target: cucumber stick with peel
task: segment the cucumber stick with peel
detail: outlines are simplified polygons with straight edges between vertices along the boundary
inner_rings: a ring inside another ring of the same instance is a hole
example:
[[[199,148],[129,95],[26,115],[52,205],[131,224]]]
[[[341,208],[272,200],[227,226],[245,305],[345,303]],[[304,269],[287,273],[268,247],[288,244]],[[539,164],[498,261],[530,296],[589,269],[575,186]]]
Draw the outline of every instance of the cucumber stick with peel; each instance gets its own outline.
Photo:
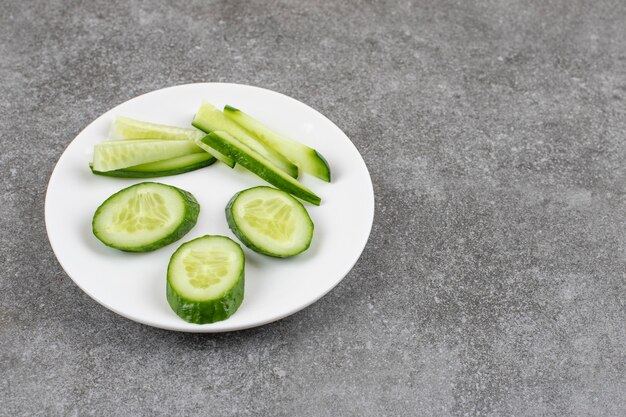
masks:
[[[94,170],[104,172],[174,158],[195,153],[205,152],[195,144],[195,142],[183,140],[161,140],[149,139],[147,140],[118,140],[99,143],[94,146],[93,167]]]
[[[92,229],[95,236],[106,245],[123,251],[136,252],[146,252],[158,249],[180,239],[196,224],[200,209],[199,204],[192,194],[176,187],[154,182],[143,182],[126,188],[112,195],[100,205],[93,216]]]
[[[294,256],[308,249],[312,240],[314,225],[308,213],[302,204],[286,192],[271,187],[259,186],[239,192],[231,199],[226,208],[226,217],[229,227],[244,245],[257,252],[270,256],[283,258]]]
[[[204,137],[201,141],[205,144],[218,151],[229,156],[239,164],[250,171],[274,186],[304,201],[317,205],[321,204],[321,198],[296,180],[277,167],[264,157],[252,149],[225,132],[216,131],[211,133]]]
[[[186,140],[194,142],[202,138],[206,134],[200,130],[193,128],[185,128],[148,122],[121,116],[117,116],[112,125],[109,135],[110,140],[137,140],[148,139],[171,140]],[[229,158],[216,152],[212,155],[232,168],[235,163]],[[200,146],[203,150],[208,152],[207,147]]]
[[[166,296],[168,302],[173,311],[185,321],[198,324],[212,323],[223,320],[234,314],[241,304],[244,296],[244,269],[245,261],[244,254],[240,246],[228,237],[207,235],[182,244],[171,257],[167,271]]]
[[[95,171],[92,164],[89,165],[94,174],[104,176],[126,178],[151,178],[176,175],[199,169],[213,164],[217,159],[207,152],[199,152],[191,154],[169,159],[148,163],[132,166],[125,168],[109,171]]]
[[[205,134],[200,130],[193,128],[185,128],[153,123],[122,116],[117,116],[114,121],[109,132],[109,139],[114,140],[147,139],[176,140],[187,140],[194,141],[202,138]]]
[[[330,183],[331,177],[331,171],[328,163],[322,155],[314,149],[274,131],[262,123],[236,108],[226,105],[223,112],[225,116],[238,124],[259,141],[268,147],[273,149],[286,157],[291,161],[297,164],[301,170]]]
[[[224,113],[207,102],[203,102],[193,119],[192,125],[201,130],[207,133],[215,131],[223,131],[228,133],[235,138],[260,154],[291,176],[297,179],[299,171],[297,165],[288,160],[285,156],[271,148],[267,147],[248,134],[245,130],[236,123],[225,117]]]

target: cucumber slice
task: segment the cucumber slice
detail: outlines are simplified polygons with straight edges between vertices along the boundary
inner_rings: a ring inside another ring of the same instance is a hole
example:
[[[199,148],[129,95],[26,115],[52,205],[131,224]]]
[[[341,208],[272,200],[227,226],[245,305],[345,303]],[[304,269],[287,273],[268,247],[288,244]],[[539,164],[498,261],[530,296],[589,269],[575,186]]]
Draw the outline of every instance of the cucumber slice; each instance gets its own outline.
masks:
[[[166,296],[169,304],[175,313],[185,321],[198,324],[211,323],[223,320],[231,316],[242,303],[244,295],[244,254],[240,246],[228,237],[206,235],[183,244],[173,253],[168,266],[167,275]]]
[[[126,188],[114,194],[102,203],[95,212],[92,223],[93,234],[107,246],[130,252],[146,252],[158,249],[180,239],[196,224],[200,208],[198,203],[192,194],[176,187],[154,182],[143,182]]]
[[[299,165],[301,170],[330,183],[331,177],[330,167],[324,157],[314,149],[292,139],[282,135],[272,130],[260,122],[243,112],[231,106],[224,106],[224,115],[241,126],[249,133],[266,146],[273,149],[287,157],[290,160]]]
[[[184,128],[173,126],[159,124],[143,121],[121,116],[117,116],[112,125],[109,134],[109,139],[116,140],[147,139],[178,140],[189,140],[194,141],[200,139],[204,136],[203,132],[193,128]]]
[[[125,168],[142,164],[154,162],[191,154],[203,152],[193,141],[173,140],[119,140],[117,141],[109,141],[97,144],[94,148],[93,169],[102,172]]]
[[[117,170],[100,172],[93,169],[93,164],[89,164],[93,174],[105,176],[128,178],[149,178],[176,175],[192,171],[211,165],[217,160],[207,152],[201,152],[170,159],[149,163],[134,166]]]
[[[268,160],[244,144],[240,142],[227,133],[217,131],[209,134],[202,139],[203,143],[229,156],[242,166],[274,186],[312,204],[320,205],[322,199],[296,180],[285,173],[274,165]]]
[[[216,150],[212,149],[199,140],[198,140],[194,143],[203,150],[208,153],[215,156],[220,162],[222,162],[231,168],[235,167],[235,161],[231,158],[223,154]]]
[[[225,131],[234,137],[265,157],[278,167],[294,178],[298,178],[298,167],[283,155],[271,148],[268,148],[251,136],[235,122],[225,117],[221,111],[207,102],[203,102],[192,122],[192,125],[208,133],[215,131]]]
[[[230,200],[226,208],[226,217],[229,227],[244,245],[257,252],[267,255],[281,258],[294,256],[308,249],[312,240],[314,225],[307,211],[301,203],[287,193],[270,187],[260,186],[239,192]]]
[[[121,116],[117,116],[112,126],[108,137],[113,140],[126,140],[149,139],[172,140],[183,140],[198,141],[206,134],[200,130],[192,128],[184,128],[147,122]],[[223,155],[217,153],[213,155],[232,168],[235,164],[231,159]],[[208,153],[209,151],[207,146],[197,144]]]
[[[165,125],[142,121],[121,116],[117,116],[112,126],[109,134],[109,138],[115,140],[123,139],[128,140],[154,139],[167,140],[188,140],[194,142],[198,141],[205,135],[202,131],[191,128],[182,128],[174,126]],[[232,168],[235,164],[231,159],[214,151],[212,155]],[[209,152],[206,146],[197,145],[207,152]]]

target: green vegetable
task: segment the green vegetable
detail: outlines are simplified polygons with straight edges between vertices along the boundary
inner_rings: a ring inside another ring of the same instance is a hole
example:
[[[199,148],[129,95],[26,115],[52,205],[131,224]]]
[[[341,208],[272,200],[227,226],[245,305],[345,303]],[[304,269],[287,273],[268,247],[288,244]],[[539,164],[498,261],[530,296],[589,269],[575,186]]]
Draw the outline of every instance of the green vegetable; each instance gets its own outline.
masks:
[[[226,208],[226,217],[229,227],[242,243],[253,250],[266,255],[277,257],[291,257],[304,251],[310,246],[315,226],[303,205],[289,194],[271,187],[259,186],[239,192],[231,199]]]
[[[321,199],[310,190],[275,166],[268,160],[244,144],[240,142],[227,133],[217,131],[209,134],[202,139],[202,142],[214,149],[230,157],[239,164],[276,187],[312,204],[320,205]]]
[[[98,207],[93,217],[92,226],[94,235],[106,245],[120,250],[132,252],[146,252],[158,249],[180,239],[196,224],[200,208],[198,203],[192,194],[176,187],[154,182],[143,182],[126,188],[112,195]]]
[[[176,140],[160,140],[151,139],[147,140],[124,140],[108,141],[94,145],[93,169],[101,172],[110,171],[153,162],[165,160],[196,153],[205,152],[192,141]]]
[[[244,253],[239,245],[227,237],[206,235],[183,244],[173,253],[168,266],[167,275],[166,296],[169,304],[175,313],[185,321],[198,324],[211,323],[223,320],[234,314],[241,304],[244,296]]]
[[[176,175],[199,169],[213,164],[217,159],[206,152],[200,152],[160,161],[143,164],[111,171],[97,171],[93,169],[93,165],[89,164],[93,173],[97,175],[128,178],[149,178]]]
[[[192,128],[184,128],[147,122],[121,116],[117,116],[113,124],[109,134],[109,139],[124,139],[128,140],[137,139],[181,140],[197,141],[205,135],[202,131]],[[234,166],[233,161],[221,154],[215,153],[216,158],[230,166]],[[198,145],[203,149],[208,152],[207,147]]]
[[[224,106],[224,115],[238,124],[267,147],[273,149],[286,157],[290,160],[298,165],[301,170],[330,183],[331,177],[330,167],[324,157],[314,149],[292,139],[282,135],[272,130],[260,122],[243,112],[231,106]]]
[[[215,131],[225,131],[238,140],[254,150],[269,160],[276,166],[281,169],[294,178],[298,178],[298,167],[283,155],[259,142],[236,123],[225,117],[221,111],[207,102],[203,102],[192,122],[193,126],[197,127],[207,133]]]
[[[147,139],[176,140],[188,140],[193,141],[200,139],[204,136],[203,132],[193,128],[184,128],[148,122],[121,116],[117,116],[112,125],[109,134],[109,139],[116,140]]]

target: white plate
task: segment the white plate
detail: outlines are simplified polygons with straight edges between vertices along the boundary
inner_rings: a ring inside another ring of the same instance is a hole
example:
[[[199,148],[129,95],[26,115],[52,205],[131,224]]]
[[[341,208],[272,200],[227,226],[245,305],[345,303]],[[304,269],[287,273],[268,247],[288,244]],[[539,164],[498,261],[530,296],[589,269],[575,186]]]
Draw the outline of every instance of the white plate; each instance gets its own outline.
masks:
[[[213,83],[202,83],[177,86],[151,92],[132,99],[103,114],[83,130],[70,144],[62,155],[51,176],[46,196],[45,217],[48,236],[55,254],[65,271],[78,286],[96,301],[118,314],[144,324],[166,329],[190,332],[217,332],[237,330],[262,325],[291,315],[316,301],[337,285],[356,263],[368,239],[374,215],[374,198],[371,180],[362,157],[346,135],[326,117],[299,101],[269,90],[244,85]],[[237,241],[227,226],[223,208],[237,191],[265,183],[239,166],[232,170],[219,162],[209,167],[181,175],[153,179],[191,191],[200,203],[201,211],[197,225],[181,240],[157,251],[144,254],[125,253],[105,246],[94,237],[91,230],[92,216],[98,206],[112,193],[143,180],[110,178],[93,175],[88,168],[94,145],[104,140],[116,114],[166,124],[189,126],[194,113],[204,99],[219,107],[230,103],[279,131],[317,149],[325,156],[331,167],[332,183],[327,183],[307,175],[301,181],[323,199],[320,207],[305,204],[315,225],[313,242],[306,252],[290,259],[275,259],[244,249],[246,256],[246,276],[244,301],[238,311],[225,321],[203,325],[186,323],[170,309],[165,296],[165,272],[171,255],[182,242],[207,234],[227,235]]]

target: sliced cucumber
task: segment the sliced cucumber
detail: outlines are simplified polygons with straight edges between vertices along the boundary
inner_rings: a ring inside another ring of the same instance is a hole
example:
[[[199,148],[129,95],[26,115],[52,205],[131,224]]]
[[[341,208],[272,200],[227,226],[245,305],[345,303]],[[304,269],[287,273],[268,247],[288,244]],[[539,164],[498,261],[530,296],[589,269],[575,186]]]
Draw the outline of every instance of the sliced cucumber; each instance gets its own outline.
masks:
[[[93,169],[102,172],[125,168],[142,164],[165,160],[195,153],[204,152],[193,141],[177,140],[128,140],[108,141],[94,145]]]
[[[194,141],[203,137],[205,133],[193,128],[184,128],[148,122],[121,116],[117,116],[112,125],[109,134],[109,139],[115,140],[146,139],[181,140],[189,140]]]
[[[156,250],[181,238],[196,224],[200,208],[198,203],[192,194],[176,187],[154,182],[143,182],[126,188],[114,194],[101,204],[95,212],[92,223],[93,234],[107,246],[130,252],[146,252]]]
[[[216,150],[212,149],[200,140],[195,140],[195,144],[203,150],[208,153],[215,156],[220,162],[222,162],[231,168],[235,167],[235,161],[231,158],[223,154]]]
[[[138,165],[122,169],[102,172],[94,170],[92,164],[89,165],[94,174],[104,176],[128,178],[149,178],[176,175],[199,169],[213,164],[217,159],[206,152],[201,152],[155,162]]]
[[[292,139],[282,135],[272,130],[260,122],[243,112],[231,106],[224,106],[224,115],[241,126],[249,133],[266,146],[275,150],[285,156],[290,160],[299,165],[301,170],[330,183],[331,177],[330,167],[324,157],[314,149]]]
[[[207,235],[182,244],[173,254],[168,265],[167,275],[166,296],[169,304],[175,313],[185,321],[198,324],[211,323],[223,320],[231,316],[242,303],[244,295],[244,254],[240,246],[228,237]]]
[[[239,164],[250,171],[274,186],[312,204],[320,205],[321,198],[293,178],[286,174],[261,155],[237,140],[227,133],[216,131],[209,134],[202,139],[202,142],[214,149],[229,156]]]
[[[226,208],[226,217],[229,227],[244,245],[257,252],[271,256],[284,258],[294,256],[308,249],[312,240],[314,225],[307,211],[301,203],[287,193],[270,187],[260,186],[239,192],[230,200]]]
[[[191,124],[207,133],[215,131],[225,131],[235,138],[262,155],[288,174],[294,178],[298,178],[298,167],[283,155],[271,148],[268,148],[251,136],[242,128],[236,123],[225,117],[221,111],[207,102],[203,102]]]
[[[206,133],[194,128],[183,128],[174,126],[159,124],[143,121],[121,116],[117,116],[112,126],[108,137],[113,140],[135,140],[140,139],[181,140],[199,141]],[[216,152],[214,156],[232,168],[235,163],[229,158]],[[207,146],[196,144],[207,152],[209,151]]]

